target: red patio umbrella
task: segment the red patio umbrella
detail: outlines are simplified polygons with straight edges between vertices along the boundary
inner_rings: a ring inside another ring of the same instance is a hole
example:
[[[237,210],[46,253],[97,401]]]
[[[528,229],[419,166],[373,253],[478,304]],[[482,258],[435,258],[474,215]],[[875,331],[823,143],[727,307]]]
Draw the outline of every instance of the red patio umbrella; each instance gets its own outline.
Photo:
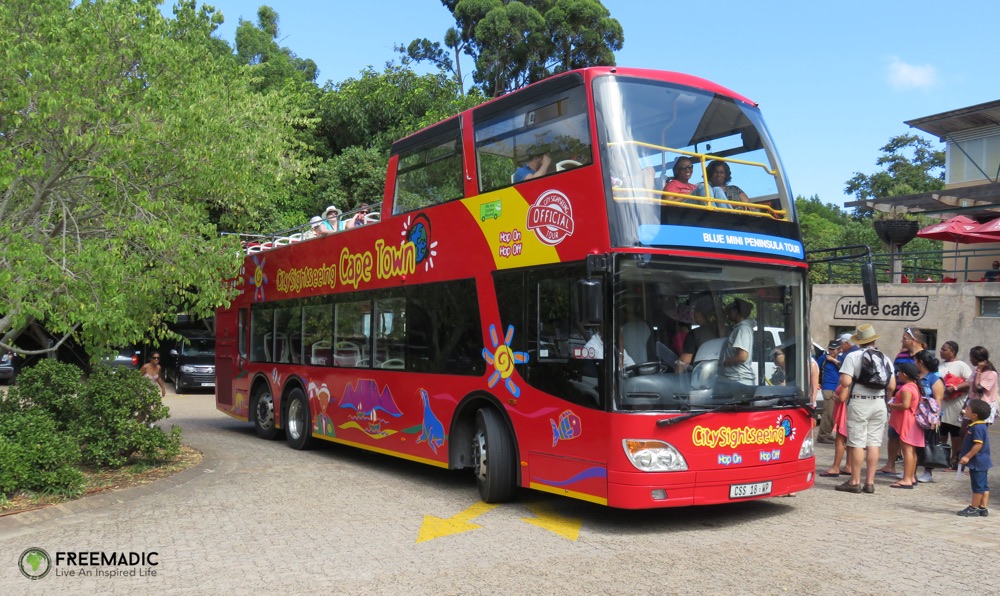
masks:
[[[978,233],[974,230],[980,225],[976,221],[961,215],[957,215],[943,222],[929,226],[918,231],[917,237],[965,244],[991,242],[1000,241],[1000,232],[992,236]]]
[[[1000,218],[998,218],[976,226],[970,231],[970,233],[991,238],[994,241],[1000,241]]]

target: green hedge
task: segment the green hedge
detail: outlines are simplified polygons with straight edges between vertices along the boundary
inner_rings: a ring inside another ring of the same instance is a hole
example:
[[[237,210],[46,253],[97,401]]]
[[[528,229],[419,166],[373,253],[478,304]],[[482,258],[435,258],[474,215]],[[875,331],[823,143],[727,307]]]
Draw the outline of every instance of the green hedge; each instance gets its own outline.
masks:
[[[17,386],[11,387],[0,401],[0,499],[20,491],[34,491],[42,493],[77,494],[83,489],[84,477],[76,466],[84,464],[102,467],[120,467],[132,461],[151,463],[174,458],[180,451],[181,430],[174,426],[168,434],[154,423],[169,417],[169,410],[162,402],[159,388],[136,371],[98,366],[86,380],[78,367],[46,358],[33,367],[20,371]]]

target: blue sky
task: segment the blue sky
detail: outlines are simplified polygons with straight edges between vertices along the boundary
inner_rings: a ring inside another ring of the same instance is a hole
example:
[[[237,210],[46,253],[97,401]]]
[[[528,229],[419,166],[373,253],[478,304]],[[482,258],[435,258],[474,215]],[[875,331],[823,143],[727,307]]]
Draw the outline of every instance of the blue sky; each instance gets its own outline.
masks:
[[[881,0],[826,2],[756,2],[721,0],[712,3],[640,2],[633,0],[604,0],[604,4],[624,28],[625,44],[615,57],[620,66],[679,71],[710,79],[758,102],[780,153],[794,194],[805,196],[817,195],[826,203],[844,204],[844,183],[857,172],[872,173],[881,148],[892,136],[908,133],[923,134],[902,122],[1000,98],[1000,79],[994,42],[1000,19],[1000,2],[989,0],[946,2]],[[369,64],[378,70],[396,57],[392,47],[422,36],[439,42],[454,19],[438,0],[376,0],[368,2],[281,0],[216,0],[212,3],[227,19],[217,34],[232,43],[239,18],[255,21],[257,7],[266,3],[279,13],[280,44],[318,64],[320,84],[354,77]],[[462,71],[472,69],[467,56]]]

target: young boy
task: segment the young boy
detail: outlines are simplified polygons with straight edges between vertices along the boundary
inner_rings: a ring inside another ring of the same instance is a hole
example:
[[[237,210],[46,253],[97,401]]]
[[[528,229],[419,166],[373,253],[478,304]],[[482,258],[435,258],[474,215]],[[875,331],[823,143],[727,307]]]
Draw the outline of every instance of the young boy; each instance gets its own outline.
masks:
[[[988,470],[992,465],[990,457],[990,447],[988,435],[988,426],[985,421],[991,414],[990,404],[982,400],[969,400],[964,412],[965,417],[972,421],[969,426],[963,442],[959,463],[969,469],[973,494],[971,505],[957,513],[963,517],[989,516],[987,507],[989,498],[988,475]]]

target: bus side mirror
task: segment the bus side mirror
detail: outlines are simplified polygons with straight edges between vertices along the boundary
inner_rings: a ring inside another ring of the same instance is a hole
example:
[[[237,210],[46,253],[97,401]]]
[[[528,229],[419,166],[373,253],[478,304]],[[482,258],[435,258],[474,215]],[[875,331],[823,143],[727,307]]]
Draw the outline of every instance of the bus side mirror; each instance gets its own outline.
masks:
[[[595,325],[603,323],[603,297],[602,284],[599,279],[582,279],[577,282],[578,289],[577,296],[577,310],[581,323],[587,325]]]
[[[866,303],[869,306],[878,307],[879,302],[877,282],[873,264],[870,262],[865,262],[861,264],[861,274],[863,290]]]

